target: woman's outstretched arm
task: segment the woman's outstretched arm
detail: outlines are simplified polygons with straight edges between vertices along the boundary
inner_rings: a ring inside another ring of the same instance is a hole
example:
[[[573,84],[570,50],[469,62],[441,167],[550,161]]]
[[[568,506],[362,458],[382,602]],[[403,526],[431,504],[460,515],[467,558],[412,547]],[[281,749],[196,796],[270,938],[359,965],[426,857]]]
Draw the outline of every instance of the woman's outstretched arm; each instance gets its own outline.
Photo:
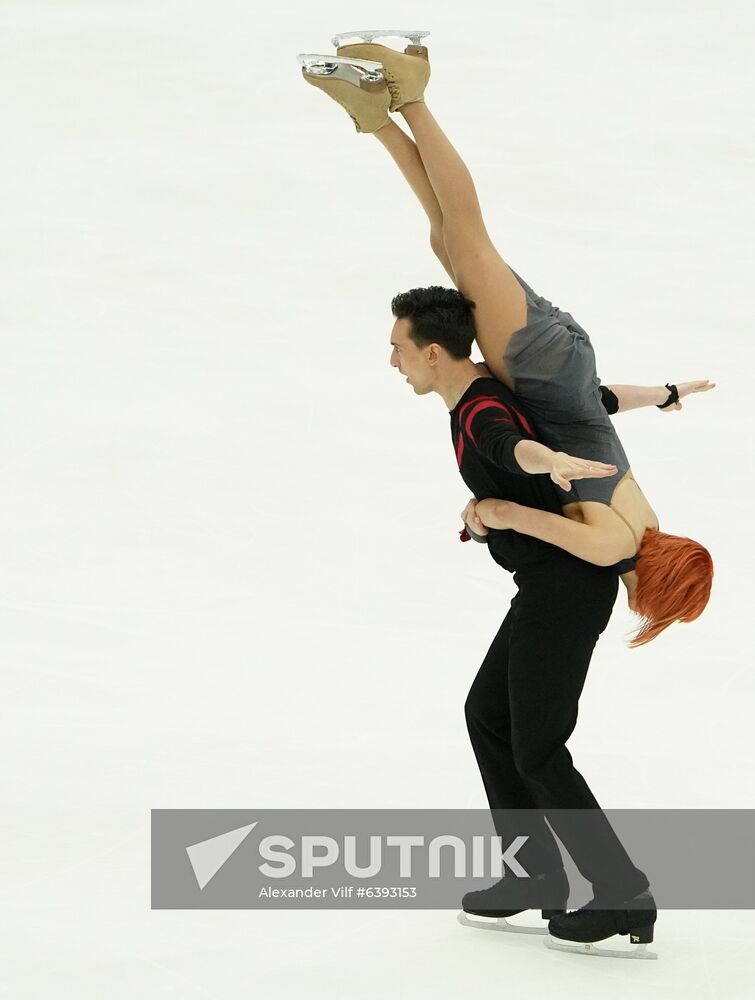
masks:
[[[599,566],[612,566],[627,556],[627,542],[623,528],[620,524],[617,528],[585,524],[560,515],[527,507],[510,501],[491,498],[479,501],[476,505],[476,513],[484,526],[495,529],[510,529],[552,544],[583,560]]]
[[[617,404],[615,412],[624,412],[634,409],[651,406],[662,406],[670,397],[667,385],[658,386],[614,385],[604,386],[616,397]],[[715,384],[706,379],[677,384],[679,400],[693,393],[702,392],[715,388]],[[666,413],[681,409],[681,402],[676,402],[661,411]]]

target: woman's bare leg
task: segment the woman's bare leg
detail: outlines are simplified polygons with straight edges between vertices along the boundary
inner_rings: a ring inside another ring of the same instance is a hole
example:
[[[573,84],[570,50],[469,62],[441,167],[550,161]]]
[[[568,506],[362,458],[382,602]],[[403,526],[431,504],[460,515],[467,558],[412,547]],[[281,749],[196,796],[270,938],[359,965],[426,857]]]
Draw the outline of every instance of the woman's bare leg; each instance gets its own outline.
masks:
[[[508,266],[498,253],[487,233],[473,180],[465,164],[432,115],[424,101],[402,106],[401,113],[412,131],[418,152],[441,212],[443,238],[458,289],[475,303],[475,322],[479,347],[491,371],[498,377],[510,382],[503,359],[511,335],[526,324],[527,307],[524,292]]]
[[[394,121],[391,121],[374,133],[393,158],[420,202],[430,222],[430,243],[433,251],[439,259],[452,281],[456,283],[455,275],[446,250],[443,235],[443,216],[436,196],[426,172],[415,143]]]

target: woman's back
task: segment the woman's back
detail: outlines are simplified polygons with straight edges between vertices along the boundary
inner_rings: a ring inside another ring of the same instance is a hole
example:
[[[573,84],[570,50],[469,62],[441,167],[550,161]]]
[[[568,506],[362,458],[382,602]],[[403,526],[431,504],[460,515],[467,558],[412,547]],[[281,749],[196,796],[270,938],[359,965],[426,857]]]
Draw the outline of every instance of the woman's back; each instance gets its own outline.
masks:
[[[649,527],[659,529],[658,517],[634,478],[630,468],[615,488],[609,505],[588,501],[573,502],[562,507],[562,514],[573,520],[601,528],[624,547],[621,555],[622,559],[634,557],[638,553],[645,529]]]
[[[645,527],[657,527],[657,517],[632,475],[628,458],[603,402],[594,351],[589,336],[571,315],[536,293],[516,272],[512,272],[525,293],[527,304],[527,324],[511,336],[502,359],[486,358],[489,368],[509,385],[526,406],[534,421],[541,441],[554,450],[615,465],[618,471],[613,477],[573,480],[571,492],[556,486],[564,515],[572,519],[599,526],[623,539],[627,557],[637,554]]]

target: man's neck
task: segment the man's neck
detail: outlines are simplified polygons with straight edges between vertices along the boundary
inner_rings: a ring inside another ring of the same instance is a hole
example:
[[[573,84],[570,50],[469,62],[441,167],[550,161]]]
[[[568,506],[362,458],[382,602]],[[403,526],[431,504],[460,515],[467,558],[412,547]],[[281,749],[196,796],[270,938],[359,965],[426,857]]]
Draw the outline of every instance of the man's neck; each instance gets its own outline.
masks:
[[[479,369],[475,363],[465,358],[464,362],[460,362],[449,375],[444,385],[436,390],[442,397],[449,411],[453,410],[474,380],[481,377],[485,377],[484,372]]]

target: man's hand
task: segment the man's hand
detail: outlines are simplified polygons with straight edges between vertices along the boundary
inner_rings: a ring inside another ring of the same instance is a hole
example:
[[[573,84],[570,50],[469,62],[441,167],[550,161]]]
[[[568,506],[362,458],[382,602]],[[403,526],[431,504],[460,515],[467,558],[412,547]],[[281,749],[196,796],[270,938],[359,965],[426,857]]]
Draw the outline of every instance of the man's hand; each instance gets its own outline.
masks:
[[[567,492],[571,490],[570,480],[588,478],[602,478],[614,475],[619,471],[616,466],[570,456],[565,453],[559,452],[554,454],[551,467],[550,476],[551,480]]]
[[[675,410],[681,410],[682,406],[681,399],[690,394],[700,392],[705,392],[717,386],[708,380],[697,380],[676,385],[680,401],[661,410],[662,413],[668,413]]]
[[[483,523],[477,515],[476,509],[478,502],[473,496],[470,500],[461,514],[462,519],[465,525],[477,534],[483,536],[488,533],[488,529]]]

